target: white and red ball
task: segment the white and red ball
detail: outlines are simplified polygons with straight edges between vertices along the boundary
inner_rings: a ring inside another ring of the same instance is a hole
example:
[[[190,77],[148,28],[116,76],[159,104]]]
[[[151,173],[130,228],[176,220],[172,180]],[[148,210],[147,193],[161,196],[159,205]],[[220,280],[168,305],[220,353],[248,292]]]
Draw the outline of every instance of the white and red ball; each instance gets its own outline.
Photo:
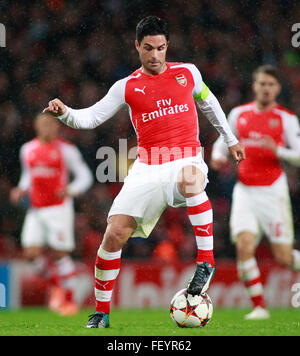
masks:
[[[213,305],[211,300],[207,293],[203,293],[202,295],[197,295],[193,296],[186,293],[186,289],[182,289],[175,294],[171,301],[170,310],[170,315],[173,321],[180,327],[185,328],[189,328],[204,327],[211,320],[213,312]]]

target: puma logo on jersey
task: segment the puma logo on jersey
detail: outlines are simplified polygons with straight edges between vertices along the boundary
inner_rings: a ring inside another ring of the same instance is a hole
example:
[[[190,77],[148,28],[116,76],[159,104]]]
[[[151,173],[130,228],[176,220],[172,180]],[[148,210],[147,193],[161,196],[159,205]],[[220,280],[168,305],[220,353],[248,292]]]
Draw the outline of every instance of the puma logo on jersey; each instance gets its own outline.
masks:
[[[145,95],[144,89],[145,91],[146,86],[144,86],[143,89],[135,88],[134,89],[135,92],[140,92],[144,94]]]
[[[209,227],[210,229],[209,225],[206,229],[198,227],[197,228],[198,231],[205,232],[208,236],[209,234]]]
[[[104,289],[106,289],[106,285],[107,286],[109,282],[103,283],[98,282],[100,281],[96,281],[97,284]]]

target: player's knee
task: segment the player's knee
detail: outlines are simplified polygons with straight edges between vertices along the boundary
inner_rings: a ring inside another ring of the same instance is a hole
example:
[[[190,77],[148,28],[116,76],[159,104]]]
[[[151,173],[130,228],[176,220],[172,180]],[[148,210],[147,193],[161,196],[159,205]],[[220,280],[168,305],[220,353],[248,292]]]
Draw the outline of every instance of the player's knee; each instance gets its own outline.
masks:
[[[177,183],[179,192],[185,197],[187,198],[201,193],[204,189],[203,190],[204,182],[205,178],[203,173],[200,170],[193,166],[188,166],[183,169],[182,169],[178,176],[178,178]]]
[[[254,237],[247,234],[242,234],[237,235],[236,246],[237,254],[239,259],[244,260],[246,260],[252,258],[255,252],[255,241]]]
[[[111,252],[121,250],[124,245],[127,241],[130,236],[129,233],[126,228],[120,227],[116,225],[112,224],[109,224],[104,235],[104,238],[102,244],[105,250],[109,251]]]
[[[273,250],[273,254],[275,261],[284,267],[290,267],[292,264],[292,252],[290,251],[283,251],[275,249]]]
[[[51,249],[49,251],[49,255],[50,255],[52,259],[57,260],[59,260],[67,256],[69,256],[70,253],[68,251],[64,251]]]
[[[42,249],[40,247],[34,246],[32,247],[28,247],[24,248],[23,253],[24,258],[28,260],[33,260],[39,257],[42,253]]]

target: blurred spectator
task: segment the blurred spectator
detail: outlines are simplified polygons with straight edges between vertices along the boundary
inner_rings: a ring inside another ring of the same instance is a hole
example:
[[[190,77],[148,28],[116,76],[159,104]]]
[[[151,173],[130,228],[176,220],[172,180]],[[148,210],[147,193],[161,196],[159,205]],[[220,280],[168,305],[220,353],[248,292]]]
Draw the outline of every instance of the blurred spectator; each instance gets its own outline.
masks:
[[[165,240],[167,241],[161,241],[155,248],[153,252],[152,256],[155,260],[167,263],[177,262],[178,260],[178,254],[177,250],[174,245],[171,241]]]

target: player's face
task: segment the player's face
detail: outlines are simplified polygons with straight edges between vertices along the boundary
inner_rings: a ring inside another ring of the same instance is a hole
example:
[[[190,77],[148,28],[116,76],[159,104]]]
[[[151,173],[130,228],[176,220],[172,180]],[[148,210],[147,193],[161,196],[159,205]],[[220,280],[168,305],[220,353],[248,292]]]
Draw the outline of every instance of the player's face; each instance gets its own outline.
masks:
[[[255,94],[255,98],[260,104],[265,106],[271,104],[276,101],[276,99],[280,92],[281,88],[281,87],[277,79],[272,76],[268,74],[262,73],[258,73],[256,77],[256,79],[253,84],[253,90]]]
[[[154,74],[158,74],[162,73],[165,69],[166,52],[167,52],[168,43],[164,35],[153,35],[149,36],[145,36],[139,45],[138,41],[135,42],[136,48],[138,50],[140,59],[145,73],[153,75]]]
[[[35,122],[35,128],[37,136],[43,141],[49,142],[56,138],[58,136],[59,128],[59,124],[57,120],[58,119],[56,119],[50,115],[46,114],[47,115],[39,115]]]

